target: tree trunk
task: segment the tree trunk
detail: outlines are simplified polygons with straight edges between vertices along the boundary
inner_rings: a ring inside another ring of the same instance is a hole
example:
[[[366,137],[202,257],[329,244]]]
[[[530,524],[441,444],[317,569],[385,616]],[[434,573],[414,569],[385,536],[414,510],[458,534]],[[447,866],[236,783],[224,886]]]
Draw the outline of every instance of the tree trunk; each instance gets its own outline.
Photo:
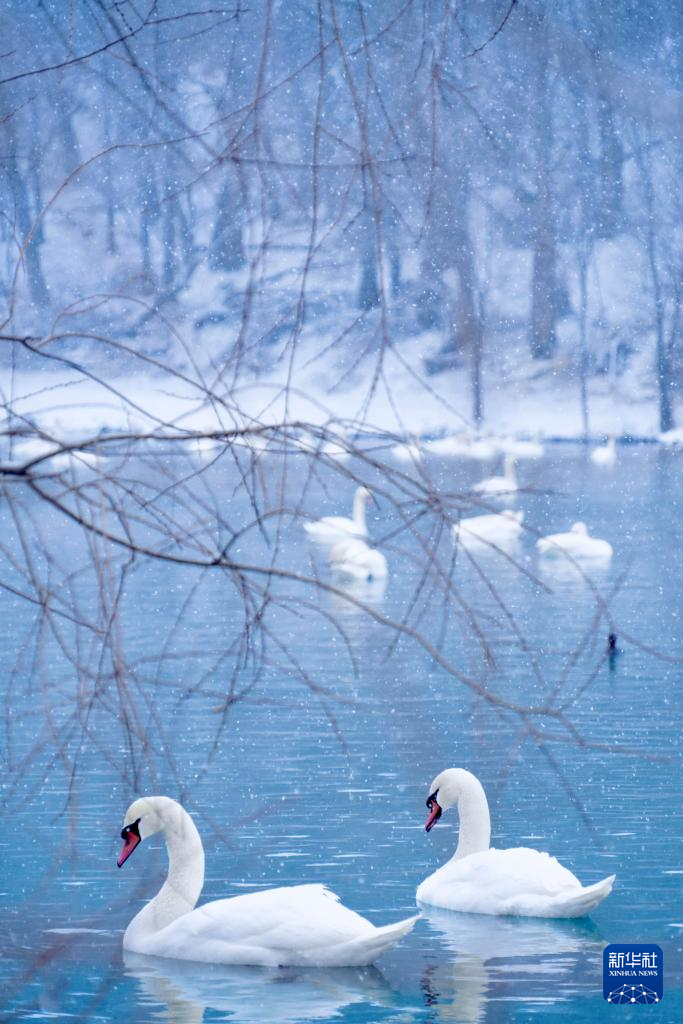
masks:
[[[213,269],[229,272],[241,269],[246,263],[242,231],[242,212],[243,206],[239,190],[235,181],[235,171],[233,163],[226,163],[224,183],[219,193],[210,252],[210,263]]]
[[[580,341],[580,351],[579,376],[582,431],[584,439],[588,438],[590,431],[589,419],[588,386],[589,355],[588,348],[588,273],[589,253],[586,246],[580,244],[578,259],[580,303],[579,319]]]
[[[483,418],[482,374],[483,326],[477,303],[477,288],[476,273],[471,242],[466,228],[461,228],[455,234],[455,256],[459,282],[458,303],[454,331],[456,350],[469,355],[471,378],[472,418],[476,424],[480,424]],[[464,222],[466,218],[466,205],[460,210]]]
[[[552,117],[548,85],[548,43],[545,19],[541,16],[536,19],[537,30],[534,34],[537,44],[536,60],[532,62],[534,73],[532,77],[535,115],[534,129],[536,193],[533,205],[533,262],[530,329],[529,341],[531,353],[535,359],[546,359],[553,356],[556,346],[555,321],[556,317],[557,283],[556,275],[557,245],[554,202],[552,193],[551,172]]]
[[[11,116],[4,122],[7,152],[11,154],[7,162],[7,171],[16,219],[17,234],[24,241],[33,230],[35,218],[31,208],[31,198],[29,190],[29,176],[28,169],[22,169],[19,165],[18,149],[13,120]],[[31,238],[24,252],[24,262],[29,290],[34,304],[40,311],[50,304],[49,291],[44,277],[40,255],[40,242],[43,232],[39,232]]]
[[[360,248],[362,255],[362,264],[361,279],[357,299],[357,308],[367,311],[379,305],[380,298],[374,212],[366,196],[360,222]]]

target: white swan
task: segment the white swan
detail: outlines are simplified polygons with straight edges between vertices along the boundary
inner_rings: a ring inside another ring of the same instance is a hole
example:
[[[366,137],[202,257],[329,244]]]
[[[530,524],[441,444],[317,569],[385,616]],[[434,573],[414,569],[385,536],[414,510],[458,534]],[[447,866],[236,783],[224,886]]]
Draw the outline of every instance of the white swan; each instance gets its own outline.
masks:
[[[304,528],[311,538],[322,543],[331,543],[350,536],[362,538],[368,535],[365,514],[366,505],[371,496],[367,488],[361,486],[356,489],[354,496],[352,518],[337,516],[327,516],[313,522],[304,524]]]
[[[480,461],[488,461],[496,457],[500,452],[500,446],[494,437],[488,437],[472,439],[466,432],[460,434],[435,440],[427,443],[425,447],[431,454],[440,456],[469,458]]]
[[[97,469],[100,465],[101,460],[97,453],[76,449],[62,450],[58,443],[34,437],[20,440],[13,447],[13,459],[24,462],[30,462],[37,459],[43,459],[34,466],[36,472],[40,473],[47,472],[51,474],[57,474],[86,468],[91,469]]]
[[[169,856],[168,877],[158,894],[131,921],[123,937],[124,949],[135,953],[220,964],[269,966],[360,966],[369,964],[392,947],[413,928],[417,916],[379,928],[338,902],[338,898],[320,883],[266,890],[216,901],[194,908],[204,883],[204,853],[200,837],[191,817],[175,800],[161,796],[139,798],[127,810],[121,835],[124,842],[117,863],[121,868],[141,841],[162,831]]]
[[[586,524],[582,522],[575,522],[568,532],[555,534],[540,538],[536,544],[539,554],[550,557],[569,557],[576,560],[588,559],[609,560],[613,554],[612,546],[607,541],[589,536]]]
[[[339,440],[334,439],[326,441],[320,449],[322,454],[336,462],[344,463],[349,461],[351,457],[351,453],[348,442],[348,432],[345,430],[340,430],[338,436]]]
[[[683,446],[683,428],[679,427],[677,428],[673,428],[668,431],[659,434],[658,439],[660,443],[668,447],[678,447]]]
[[[330,549],[329,558],[332,570],[342,576],[356,580],[372,581],[385,579],[388,573],[387,561],[383,553],[370,547],[363,540],[350,538],[338,542]]]
[[[501,450],[499,441],[494,436],[490,436],[473,440],[470,444],[466,453],[467,457],[480,461],[490,461],[500,454]]]
[[[450,910],[484,914],[560,918],[572,918],[586,916],[611,892],[615,876],[610,876],[591,886],[583,887],[574,875],[546,853],[522,847],[502,850],[490,848],[490,820],[488,804],[481,782],[465,769],[448,769],[436,777],[430,787],[427,803],[430,813],[425,827],[429,832],[443,812],[452,806],[457,806],[460,819],[459,841],[454,857],[420,884],[416,896],[418,902]]]
[[[504,463],[504,474],[487,478],[474,485],[473,490],[478,493],[486,495],[501,495],[518,491],[518,483],[515,471],[515,461],[514,457],[508,454],[505,458]]]
[[[614,435],[610,435],[606,444],[593,449],[590,454],[591,461],[598,466],[610,467],[614,465],[616,460],[616,444]]]
[[[522,526],[524,515],[522,511],[505,510],[500,513],[495,513],[463,518],[459,523],[453,525],[453,534],[456,542],[468,546],[492,546],[508,546],[517,542],[522,531]]]
[[[398,461],[404,463],[409,463],[415,465],[419,465],[423,458],[423,451],[418,438],[414,437],[411,443],[404,443],[393,446],[390,450],[390,454]]]
[[[500,444],[501,450],[505,453],[513,456],[516,460],[529,459],[529,460],[542,458],[545,453],[545,449],[538,436],[534,439],[525,439],[505,438],[501,439]]]

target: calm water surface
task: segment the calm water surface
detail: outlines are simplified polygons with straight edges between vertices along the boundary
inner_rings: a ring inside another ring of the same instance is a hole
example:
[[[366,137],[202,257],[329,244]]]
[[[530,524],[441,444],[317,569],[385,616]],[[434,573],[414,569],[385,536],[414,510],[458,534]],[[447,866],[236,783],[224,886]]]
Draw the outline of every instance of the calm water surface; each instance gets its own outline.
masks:
[[[595,615],[594,591],[575,574],[540,569],[529,536],[516,556],[528,577],[496,553],[480,553],[474,566],[463,559],[456,570],[463,594],[487,625],[492,657],[487,663],[465,630],[446,628],[445,649],[464,669],[517,701],[538,702],[556,684],[578,697],[569,714],[583,737],[605,746],[598,749],[531,736],[513,719],[495,712],[433,664],[425,652],[404,641],[390,656],[386,631],[331,595],[318,598],[342,622],[346,641],[328,620],[282,612],[278,622],[298,660],[329,694],[307,691],[284,654],[273,658],[246,699],[230,708],[218,739],[219,708],[233,665],[215,659],[226,624],[240,615],[232,590],[202,578],[191,595],[186,575],[155,565],[131,573],[122,599],[123,625],[117,641],[138,666],[147,699],[135,728],[162,738],[151,752],[140,738],[128,746],[106,713],[97,719],[96,742],[72,744],[68,760],[57,756],[45,722],[49,695],[59,694],[52,727],[67,736],[73,712],[75,670],[59,648],[59,636],[40,637],[31,605],[5,593],[2,602],[2,672],[10,696],[2,746],[7,779],[0,847],[3,954],[0,979],[8,995],[7,1019],[190,1022],[494,1022],[683,1019],[681,952],[683,945],[683,820],[680,754],[683,701],[677,657],[683,655],[678,579],[683,569],[683,457],[640,445],[622,449],[613,473],[597,470],[580,447],[557,445],[542,462],[521,465],[522,481],[532,489],[518,499],[530,527],[555,532],[580,517],[616,548],[613,566],[593,573],[594,587],[609,597],[624,649],[613,668],[600,659],[608,627],[601,620],[595,640],[574,665],[570,654]],[[163,850],[151,839],[120,872],[115,865],[123,812],[136,793],[153,791],[183,798],[206,842],[207,872],[203,900],[299,881],[325,881],[349,905],[381,924],[413,913],[416,884],[453,852],[458,824],[451,812],[428,837],[423,830],[427,785],[441,769],[455,764],[475,770],[490,795],[494,845],[547,848],[588,884],[616,871],[615,891],[587,922],[558,922],[427,912],[407,940],[370,970],[278,971],[217,967],[123,955],[121,932],[164,875]],[[665,998],[658,1007],[609,1007],[602,1001],[601,952],[607,942],[658,942],[665,951]],[[419,577],[411,560],[390,554],[389,583],[361,594],[386,615],[401,616]],[[443,460],[429,466],[441,486],[451,490],[476,477],[476,468]],[[299,525],[287,537],[287,564],[306,569],[311,554]],[[36,506],[48,530],[61,530],[77,565],[80,540]],[[382,539],[395,525],[382,505],[373,515],[371,534]],[[330,510],[330,496],[311,490],[311,513]],[[616,752],[614,744],[657,757],[654,761]],[[517,629],[530,640],[526,653],[513,638]],[[344,649],[352,645],[358,668],[355,676]],[[428,612],[436,620],[442,611],[436,598]]]

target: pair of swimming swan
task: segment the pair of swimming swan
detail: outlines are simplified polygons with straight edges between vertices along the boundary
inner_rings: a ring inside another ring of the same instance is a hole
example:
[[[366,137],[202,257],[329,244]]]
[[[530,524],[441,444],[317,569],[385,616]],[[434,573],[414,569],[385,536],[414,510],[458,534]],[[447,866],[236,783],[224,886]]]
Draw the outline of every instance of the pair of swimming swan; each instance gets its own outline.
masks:
[[[359,966],[370,964],[412,930],[416,916],[380,928],[346,907],[322,884],[306,884],[251,893],[196,906],[204,882],[204,854],[200,836],[190,815],[173,799],[155,796],[137,799],[126,811],[122,833],[123,846],[117,862],[121,868],[142,840],[162,831],[170,858],[167,879],[159,892],[130,922],[122,943],[129,952],[221,964],[269,966]],[[429,832],[444,811],[456,805],[460,816],[459,843],[453,858],[423,882],[416,891],[418,903],[460,911],[487,914],[569,918],[587,915],[611,892],[614,875],[585,888],[574,875],[547,854],[524,848],[500,850],[490,849],[490,818],[485,793],[477,778],[465,769],[449,769],[436,777],[429,789],[427,828]]]
[[[451,528],[457,543],[467,547],[489,546],[493,549],[516,546],[523,529],[524,512],[507,509],[500,513],[492,513],[463,518]],[[576,521],[568,531],[540,537],[535,544],[540,556],[551,559],[561,559],[579,562],[607,562],[613,557],[613,550],[608,541],[591,536],[585,523]]]
[[[328,516],[303,525],[311,539],[329,549],[328,558],[332,572],[344,579],[370,582],[385,579],[389,573],[386,559],[382,552],[369,546],[366,542],[368,534],[365,513],[367,503],[373,499],[368,488],[361,486],[356,489],[354,496],[352,517]]]

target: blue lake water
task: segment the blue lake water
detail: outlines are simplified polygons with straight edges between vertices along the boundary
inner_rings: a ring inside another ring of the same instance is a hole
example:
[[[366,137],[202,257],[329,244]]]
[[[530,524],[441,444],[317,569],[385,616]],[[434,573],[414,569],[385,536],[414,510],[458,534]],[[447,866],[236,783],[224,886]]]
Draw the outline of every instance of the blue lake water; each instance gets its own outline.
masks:
[[[81,535],[57,514],[26,496],[20,521],[2,504],[2,531],[11,556],[21,548],[20,532],[34,528],[58,543],[62,611],[109,622],[115,605],[121,617],[104,642],[63,615],[44,623],[31,603],[5,590],[0,597],[1,665],[7,699],[3,733],[3,826],[0,832],[0,902],[5,940],[0,971],[7,1020],[194,1021],[503,1022],[655,1018],[668,1024],[683,1020],[683,810],[681,797],[682,657],[679,580],[683,571],[683,457],[648,446],[621,447],[614,471],[599,470],[580,446],[554,445],[543,460],[519,466],[524,492],[516,499],[531,530],[556,533],[580,518],[616,549],[611,567],[594,569],[589,583],[574,572],[543,569],[527,534],[511,561],[491,550],[458,559],[453,571],[459,598],[447,604],[438,586],[423,585],[417,536],[408,535],[382,496],[369,524],[391,563],[386,589],[376,583],[355,592],[384,616],[400,619],[406,612],[468,676],[519,704],[539,704],[556,692],[577,732],[497,710],[443,670],[407,636],[391,649],[392,632],[334,594],[307,594],[298,608],[278,606],[274,587],[273,632],[287,643],[271,643],[263,661],[227,644],[238,632],[243,610],[233,585],[215,573],[136,560],[122,582],[109,566],[122,555],[94,542],[88,554]],[[324,881],[350,906],[381,924],[413,913],[415,886],[451,854],[458,834],[454,811],[425,835],[427,786],[439,770],[465,766],[480,776],[489,796],[495,846],[529,845],[556,854],[586,885],[616,872],[615,890],[587,922],[561,922],[428,912],[402,944],[370,970],[269,970],[215,967],[123,955],[120,938],[127,923],[164,877],[164,854],[158,837],[146,843],[120,872],[116,867],[122,816],[135,794],[156,792],[182,799],[199,827],[208,854],[204,900],[300,881]],[[602,950],[608,942],[657,942],[665,953],[664,999],[658,1007],[609,1007],[602,1000]],[[355,484],[332,477],[313,482],[305,493],[308,513],[345,512]],[[279,564],[308,573],[315,558],[299,522],[285,520]],[[477,478],[477,466],[437,459],[427,465],[436,494],[462,490]],[[229,504],[237,481],[234,467],[215,466],[211,492]],[[285,482],[291,496],[303,493],[307,470],[293,459]],[[232,553],[245,561],[258,555],[261,538],[237,539]],[[602,655],[612,622],[623,650],[612,667]],[[275,456],[266,457],[263,470],[274,488],[282,478]],[[235,701],[226,707],[238,658],[246,658]],[[50,575],[44,552],[32,547],[35,574]],[[8,559],[1,578],[25,590]],[[95,557],[101,569],[97,587],[87,567]],[[486,631],[486,651],[476,638],[475,624]],[[447,563],[452,545],[448,537],[439,546]]]

